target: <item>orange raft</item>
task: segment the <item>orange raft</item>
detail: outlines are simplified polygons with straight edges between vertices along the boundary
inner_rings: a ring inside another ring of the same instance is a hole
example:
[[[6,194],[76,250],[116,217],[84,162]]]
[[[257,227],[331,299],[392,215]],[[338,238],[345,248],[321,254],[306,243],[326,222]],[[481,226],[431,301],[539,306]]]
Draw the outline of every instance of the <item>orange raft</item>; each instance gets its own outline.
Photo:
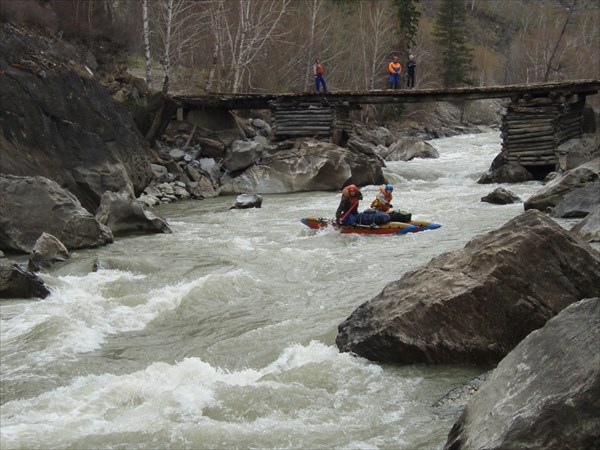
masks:
[[[417,221],[413,220],[409,222],[390,222],[380,225],[357,225],[349,226],[339,225],[334,221],[329,219],[323,218],[308,217],[301,219],[301,223],[312,229],[323,229],[330,227],[342,233],[367,234],[372,234],[376,235],[385,234],[389,234],[404,235],[404,234],[436,229],[442,226],[436,223],[423,221]]]

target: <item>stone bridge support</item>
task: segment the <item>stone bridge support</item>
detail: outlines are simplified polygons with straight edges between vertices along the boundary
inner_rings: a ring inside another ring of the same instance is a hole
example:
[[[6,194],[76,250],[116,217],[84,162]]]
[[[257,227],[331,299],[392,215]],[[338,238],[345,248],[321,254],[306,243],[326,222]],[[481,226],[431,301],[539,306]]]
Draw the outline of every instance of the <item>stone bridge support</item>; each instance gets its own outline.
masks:
[[[581,137],[583,130],[583,113],[585,102],[585,95],[581,94],[563,95],[555,95],[551,92],[547,97],[533,97],[525,95],[512,99],[502,119],[502,157],[505,163],[514,162],[526,167],[534,167],[555,166],[558,161],[557,149],[563,143],[571,139]]]

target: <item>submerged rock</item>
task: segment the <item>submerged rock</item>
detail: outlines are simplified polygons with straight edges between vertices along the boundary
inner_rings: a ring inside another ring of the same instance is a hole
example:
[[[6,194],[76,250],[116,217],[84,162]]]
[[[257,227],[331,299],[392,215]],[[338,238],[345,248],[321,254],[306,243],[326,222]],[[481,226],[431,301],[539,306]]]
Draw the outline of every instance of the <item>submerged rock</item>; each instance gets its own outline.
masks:
[[[501,187],[499,187],[486,196],[482,197],[480,201],[484,202],[503,205],[507,204],[511,204],[520,201],[520,198],[513,193]]]

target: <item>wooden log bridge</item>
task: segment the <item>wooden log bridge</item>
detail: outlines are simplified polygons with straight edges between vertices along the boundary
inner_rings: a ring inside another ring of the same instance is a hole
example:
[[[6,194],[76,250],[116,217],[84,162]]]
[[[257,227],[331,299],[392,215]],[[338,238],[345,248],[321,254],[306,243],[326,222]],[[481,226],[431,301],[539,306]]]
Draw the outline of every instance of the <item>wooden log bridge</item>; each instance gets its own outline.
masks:
[[[535,84],[434,89],[411,89],[364,91],[338,91],[325,94],[306,93],[258,94],[210,94],[199,96],[181,96],[173,98],[178,105],[178,115],[180,119],[188,116],[187,112],[196,110],[215,111],[251,109],[267,109],[271,110],[272,126],[277,139],[302,136],[331,137],[339,143],[339,134],[351,135],[350,111],[361,109],[362,104],[397,104],[441,101],[460,102],[485,99],[502,98],[510,100],[503,115],[501,128],[502,146],[502,156],[505,162],[515,162],[525,166],[544,166],[555,165],[557,161],[556,149],[569,139],[580,137],[583,132],[583,114],[586,96],[597,94],[600,89],[600,80],[577,80]]]

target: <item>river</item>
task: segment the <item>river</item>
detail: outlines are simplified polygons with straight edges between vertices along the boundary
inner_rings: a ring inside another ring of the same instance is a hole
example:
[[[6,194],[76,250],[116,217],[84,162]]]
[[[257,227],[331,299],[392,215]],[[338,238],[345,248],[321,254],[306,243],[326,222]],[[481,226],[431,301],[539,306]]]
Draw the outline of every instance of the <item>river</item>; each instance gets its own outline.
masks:
[[[1,449],[87,449],[441,449],[459,411],[432,406],[438,399],[482,372],[482,368],[458,366],[383,366],[336,350],[337,326],[361,304],[377,295],[384,286],[442,253],[462,248],[472,237],[493,230],[524,211],[522,203],[500,206],[479,201],[497,186],[476,184],[501,149],[498,131],[429,141],[439,150],[441,158],[388,163],[385,173],[394,186],[395,208],[413,212],[413,218],[440,222],[440,229],[400,236],[362,236],[310,230],[299,222],[305,215],[332,217],[339,202],[339,192],[315,192],[265,196],[261,209],[229,210],[236,197],[223,197],[160,206],[175,233],[119,238],[108,247],[73,252],[70,260],[40,274],[54,292],[42,301],[7,300],[0,303],[1,359]],[[539,181],[504,186],[525,200],[540,187]],[[379,186],[364,187],[361,210],[374,198]]]

